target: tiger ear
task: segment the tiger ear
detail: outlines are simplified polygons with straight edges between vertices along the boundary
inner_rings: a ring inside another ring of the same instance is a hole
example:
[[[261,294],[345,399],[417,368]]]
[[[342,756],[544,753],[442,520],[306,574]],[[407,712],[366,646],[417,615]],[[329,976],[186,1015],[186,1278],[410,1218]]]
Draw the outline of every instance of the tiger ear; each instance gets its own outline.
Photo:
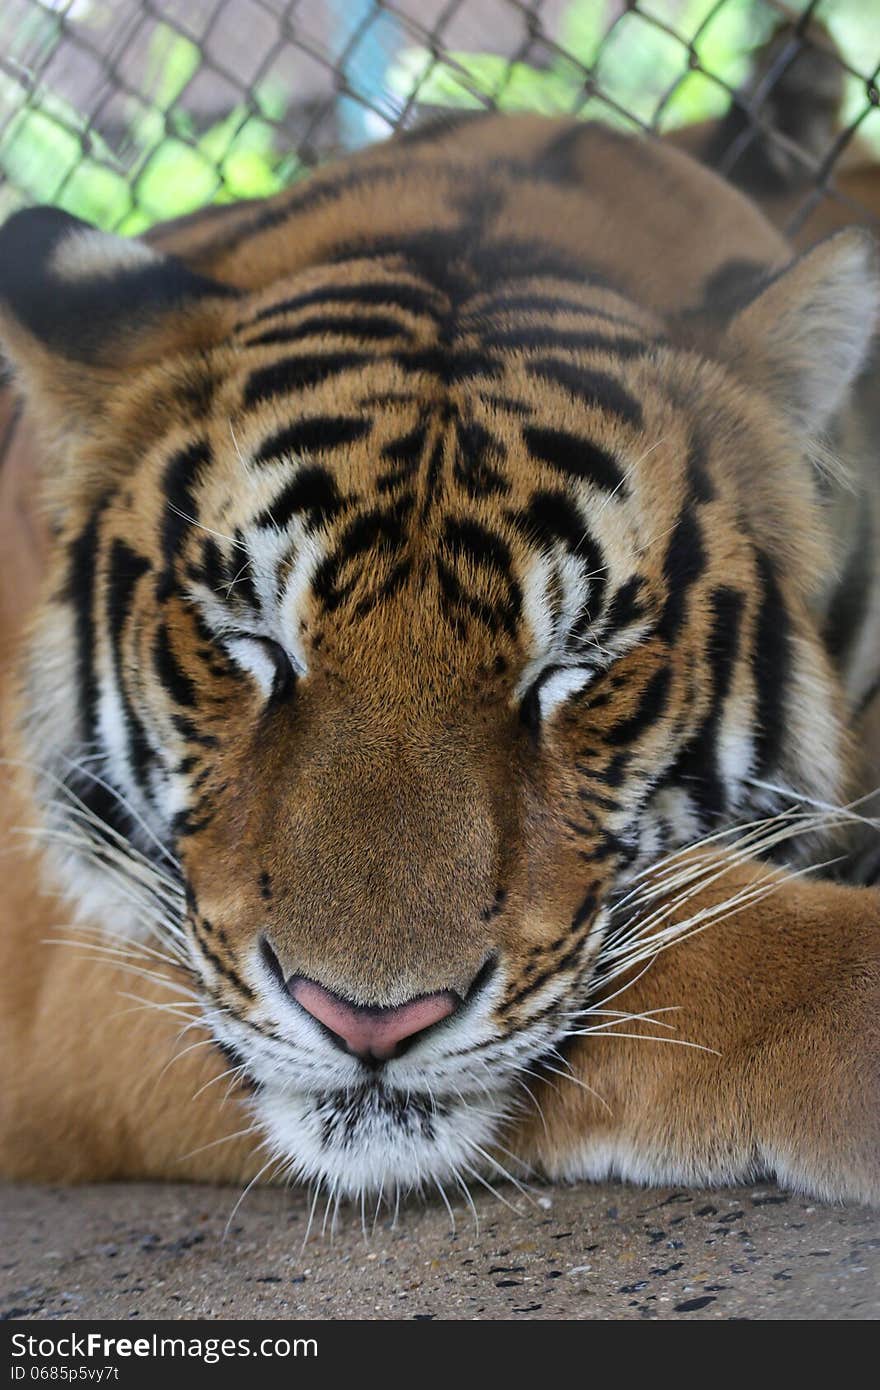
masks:
[[[880,312],[880,267],[875,242],[866,232],[854,227],[830,236],[773,277],[732,317],[727,330],[727,345],[741,374],[777,400],[797,430],[809,437],[821,432],[841,405],[868,360]]]
[[[110,385],[139,364],[160,360],[174,343],[182,347],[211,338],[218,306],[237,293],[229,287],[196,275],[177,259],[160,253],[143,242],[103,232],[56,208],[34,208],[15,213],[0,230],[0,347],[20,379],[25,395],[86,415],[100,409],[101,384]]]

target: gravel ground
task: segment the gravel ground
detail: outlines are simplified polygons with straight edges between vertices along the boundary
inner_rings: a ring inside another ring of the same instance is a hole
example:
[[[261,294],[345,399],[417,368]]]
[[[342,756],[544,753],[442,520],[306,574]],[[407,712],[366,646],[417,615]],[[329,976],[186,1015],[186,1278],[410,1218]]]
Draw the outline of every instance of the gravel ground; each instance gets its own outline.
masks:
[[[384,1215],[364,1236],[359,1211],[341,1210],[333,1233],[321,1233],[321,1208],[305,1245],[309,1203],[304,1193],[254,1189],[236,1209],[239,1194],[229,1189],[147,1184],[73,1188],[0,1188],[3,1240],[0,1264],[0,1316],[15,1319],[111,1318],[458,1319],[615,1319],[679,1317],[729,1319],[874,1319],[880,1317],[880,1212],[830,1208],[765,1187],[712,1193],[599,1185],[538,1190],[529,1202],[508,1188],[502,1194],[509,1207],[487,1193],[474,1197],[476,1216],[463,1204],[454,1210],[456,1229],[442,1206],[407,1207],[394,1223]]]

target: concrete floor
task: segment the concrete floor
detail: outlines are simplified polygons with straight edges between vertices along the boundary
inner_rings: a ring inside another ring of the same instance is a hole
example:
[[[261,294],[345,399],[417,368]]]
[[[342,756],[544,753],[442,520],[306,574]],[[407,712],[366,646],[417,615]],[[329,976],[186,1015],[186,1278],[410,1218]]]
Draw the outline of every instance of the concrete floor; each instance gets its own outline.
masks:
[[[358,1211],[341,1211],[333,1237],[321,1234],[321,1211],[306,1246],[308,1203],[304,1193],[262,1189],[250,1192],[237,1210],[233,1190],[183,1186],[121,1185],[74,1188],[0,1188],[0,1317],[38,1319],[78,1318],[491,1319],[617,1319],[671,1317],[734,1319],[875,1319],[880,1317],[880,1212],[826,1207],[764,1187],[720,1193],[638,1189],[608,1185],[539,1189],[530,1204],[510,1188],[503,1191],[513,1210],[486,1193],[474,1198],[480,1229],[466,1205],[455,1211],[456,1231],[441,1206],[402,1210],[396,1226],[384,1216],[365,1239]]]

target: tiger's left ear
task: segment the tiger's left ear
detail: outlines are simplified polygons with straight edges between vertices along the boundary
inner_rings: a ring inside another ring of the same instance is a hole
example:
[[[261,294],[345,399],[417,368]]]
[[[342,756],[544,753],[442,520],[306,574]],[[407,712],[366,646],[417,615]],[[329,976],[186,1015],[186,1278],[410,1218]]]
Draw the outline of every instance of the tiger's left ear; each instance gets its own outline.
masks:
[[[103,232],[56,208],[34,208],[15,213],[0,230],[0,348],[13,365],[26,395],[39,394],[40,405],[64,402],[78,414],[100,408],[101,383],[110,384],[139,364],[159,360],[176,342],[182,348],[210,338],[219,305],[227,306],[235,290],[195,274],[176,258],[161,254],[144,242]]]
[[[809,437],[823,430],[843,401],[868,360],[880,313],[880,269],[876,244],[866,232],[853,228],[832,235],[773,277],[729,322],[725,341],[741,374],[777,400],[797,430]]]

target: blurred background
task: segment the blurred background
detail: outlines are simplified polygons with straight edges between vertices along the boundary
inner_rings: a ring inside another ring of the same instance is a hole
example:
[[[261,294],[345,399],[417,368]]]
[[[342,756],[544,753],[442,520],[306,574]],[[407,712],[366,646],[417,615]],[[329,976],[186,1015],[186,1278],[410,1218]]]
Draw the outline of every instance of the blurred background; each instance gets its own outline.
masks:
[[[267,195],[303,176],[314,164],[413,124],[439,109],[488,106],[590,116],[630,128],[670,130],[727,115],[728,145],[715,153],[724,173],[747,157],[756,131],[770,132],[771,146],[803,192],[803,209],[834,190],[835,175],[855,149],[880,159],[880,0],[451,0],[2,0],[0,7],[0,219],[24,203],[54,203],[102,227],[133,234],[208,203]],[[799,63],[804,96],[836,103],[834,130],[822,125],[814,141],[774,125],[773,88],[782,76],[790,83]],[[817,47],[833,54],[833,64],[810,66]]]

